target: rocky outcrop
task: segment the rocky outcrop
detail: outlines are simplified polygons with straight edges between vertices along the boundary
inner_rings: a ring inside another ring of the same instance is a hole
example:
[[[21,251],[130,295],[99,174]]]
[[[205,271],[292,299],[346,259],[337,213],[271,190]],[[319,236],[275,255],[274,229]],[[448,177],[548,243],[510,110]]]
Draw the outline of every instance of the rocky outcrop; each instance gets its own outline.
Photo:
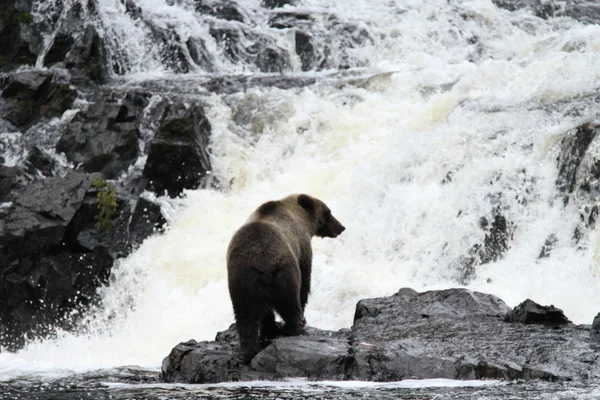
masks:
[[[95,26],[85,22],[90,18],[95,16],[97,5],[95,0],[81,1],[74,2],[66,13],[65,17],[60,20],[60,24],[53,34],[51,44],[43,57],[43,66],[61,66],[67,68],[75,80],[90,80],[95,83],[106,83],[111,77],[111,72],[109,68],[109,60],[106,45]]]
[[[24,131],[44,118],[50,118],[62,116],[63,112],[72,107],[77,95],[76,90],[62,77],[51,72],[30,70],[11,74],[7,84],[1,92],[0,109],[3,113],[3,117],[20,130]]]
[[[277,338],[256,356],[248,366],[240,363],[238,343],[234,328],[219,333],[213,342],[187,341],[176,346],[162,364],[162,378],[167,382],[210,383],[229,381],[262,379],[275,380],[291,377],[325,380],[362,380],[382,382],[410,379],[492,379],[591,380],[600,378],[600,367],[595,362],[597,348],[589,326],[574,326],[557,308],[540,306],[529,300],[512,310],[500,299],[492,295],[461,289],[452,289],[419,293],[405,287],[393,296],[362,300],[357,305],[352,329],[333,332],[310,328],[307,336]]]
[[[0,71],[7,71],[22,65],[34,65],[37,59],[37,56],[43,47],[43,40],[39,31],[35,27],[34,19],[32,13],[32,1],[28,0],[5,0],[0,9]]]
[[[186,104],[177,102],[170,105],[167,111],[167,115],[161,124],[155,137],[150,141],[147,159],[143,173],[143,177],[148,181],[147,189],[162,195],[166,192],[171,197],[175,197],[182,193],[184,189],[197,189],[210,171],[210,160],[206,149],[208,145],[211,129],[210,125],[200,104]]]
[[[18,341],[24,339],[23,333],[27,332],[36,335],[52,324],[60,324],[60,320],[68,311],[91,302],[96,288],[107,280],[113,260],[104,248],[81,251],[74,240],[78,228],[74,224],[92,182],[91,177],[78,173],[70,173],[64,178],[49,178],[35,182],[25,188],[8,210],[6,218],[0,226],[0,318],[3,331],[2,344],[10,348],[19,345]]]
[[[114,187],[96,175],[71,172],[64,177],[54,177],[38,180],[24,188],[6,212],[0,224],[0,345],[10,349],[18,348],[28,338],[44,336],[52,332],[54,327],[69,329],[77,326],[80,313],[97,300],[96,288],[107,283],[114,260],[124,256],[151,234],[161,230],[165,222],[159,207],[144,199],[139,199],[132,212],[130,202],[118,198]]]
[[[545,19],[556,17],[569,17],[588,24],[597,24],[600,20],[600,5],[595,2],[586,0],[571,0],[556,2],[541,0],[492,0],[496,6],[512,11],[523,9],[531,10],[532,13],[538,17]]]
[[[273,13],[269,21],[269,27],[280,30],[289,30],[294,32],[295,46],[295,51],[301,62],[301,67],[303,71],[328,69],[327,68],[345,69],[362,65],[362,61],[351,56],[352,49],[371,43],[372,39],[367,30],[359,24],[340,20],[334,15],[324,15],[293,11],[280,11]]]
[[[134,93],[127,93],[121,99],[118,93],[109,93],[108,95],[89,105],[87,109],[79,112],[66,127],[65,132],[57,143],[56,150],[65,154],[69,160],[86,172],[101,172],[106,179],[113,179],[129,167],[139,157],[139,147],[140,133],[139,129],[140,121],[143,110],[148,103],[146,95]]]

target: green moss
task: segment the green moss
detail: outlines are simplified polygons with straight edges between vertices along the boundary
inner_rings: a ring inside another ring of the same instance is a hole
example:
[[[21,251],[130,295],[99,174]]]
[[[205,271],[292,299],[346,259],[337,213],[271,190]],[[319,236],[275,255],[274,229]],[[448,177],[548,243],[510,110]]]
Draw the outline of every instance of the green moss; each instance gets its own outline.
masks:
[[[92,181],[92,186],[98,191],[97,195],[98,203],[98,213],[95,217],[97,227],[103,228],[108,232],[112,228],[117,209],[117,201],[116,192],[114,186],[105,180],[100,178],[97,178]]]
[[[30,13],[26,12],[22,12],[17,15],[17,20],[21,23],[29,24],[33,22],[34,20],[33,16]]]

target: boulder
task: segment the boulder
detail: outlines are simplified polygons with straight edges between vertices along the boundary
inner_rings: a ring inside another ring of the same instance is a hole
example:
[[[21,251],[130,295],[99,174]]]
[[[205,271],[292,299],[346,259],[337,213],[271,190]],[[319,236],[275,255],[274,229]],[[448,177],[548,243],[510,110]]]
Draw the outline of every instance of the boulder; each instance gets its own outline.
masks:
[[[556,181],[556,186],[563,199],[565,206],[569,201],[569,195],[575,190],[576,186],[577,172],[588,149],[598,132],[598,127],[590,123],[586,123],[566,133],[561,143],[560,153],[557,159],[559,172]]]
[[[7,210],[0,226],[0,321],[3,331],[1,345],[9,349],[15,349],[22,345],[26,339],[50,333],[52,325],[65,328],[74,327],[77,318],[66,318],[71,310],[84,308],[95,301],[97,288],[107,282],[113,260],[106,248],[83,249],[74,239],[78,226],[76,222],[87,193],[92,183],[92,178],[88,175],[72,172],[63,177],[54,177],[36,181],[25,187]]]
[[[591,337],[596,343],[600,343],[600,313],[598,313],[595,317],[593,321],[592,326],[590,333]]]
[[[512,11],[523,9],[529,9],[535,16],[545,19],[556,17],[570,17],[586,24],[598,24],[600,21],[600,5],[593,1],[585,0],[568,0],[559,2],[555,2],[543,0],[492,0],[496,6]]]
[[[49,66],[58,65],[66,67],[71,73],[74,80],[90,80],[98,84],[106,83],[111,77],[111,71],[108,66],[109,62],[107,49],[103,39],[94,25],[86,22],[91,16],[96,14],[97,4],[93,1],[87,1],[85,5],[80,1],[75,1],[60,21],[60,25],[54,34],[51,44],[43,57],[43,66]]]
[[[43,48],[43,38],[36,26],[32,13],[32,0],[5,0],[0,9],[0,71],[8,71],[13,69],[22,65],[35,65],[38,55]]]
[[[214,68],[215,62],[214,58],[208,50],[204,39],[199,37],[190,36],[185,44],[192,60],[195,64],[197,66],[206,72],[214,72]]]
[[[556,308],[540,306],[529,300],[513,310],[496,296],[462,289],[451,289],[419,293],[405,287],[393,296],[361,300],[357,305],[352,329],[333,332],[309,328],[307,336],[276,338],[254,357],[250,365],[241,364],[239,344],[233,325],[227,331],[218,333],[214,342],[188,342],[179,344],[162,363],[162,379],[167,382],[212,383],[227,381],[262,379],[275,380],[292,377],[325,380],[358,380],[383,382],[407,379],[515,379],[556,381],[567,380],[597,380],[600,376],[600,366],[595,362],[597,344],[591,339],[595,337],[589,326],[574,326]],[[520,318],[524,310],[532,310],[526,318]],[[548,317],[539,317],[540,312]]]
[[[277,339],[254,358],[251,365],[244,365],[239,356],[239,343],[235,329],[235,325],[231,325],[228,330],[218,333],[214,342],[197,342],[193,340],[177,345],[162,362],[162,379],[167,382],[190,383],[215,383],[229,381],[276,380],[288,377],[308,377],[321,380],[341,379],[345,377],[346,364],[350,359],[349,355],[348,332],[331,332],[308,328],[309,336],[297,337],[283,337]]]
[[[290,30],[294,32],[295,46],[295,51],[301,62],[302,71],[329,69],[331,68],[340,69],[363,66],[363,62],[351,54],[353,49],[363,46],[373,41],[367,30],[358,23],[342,21],[332,14],[313,14],[305,12],[284,10],[273,12],[269,20],[270,28]]]
[[[19,175],[22,171],[18,167],[10,166],[0,165],[0,202],[10,201],[12,192],[15,189],[19,186]]]
[[[161,195],[166,192],[171,197],[175,197],[181,194],[184,189],[196,189],[203,183],[211,168],[207,148],[211,130],[210,124],[206,117],[200,104],[192,103],[174,102],[170,107],[155,136],[150,142],[147,159],[142,176],[148,181],[147,189]]]
[[[266,8],[272,9],[276,8],[283,7],[286,5],[294,5],[298,2],[294,0],[263,0],[262,2],[261,0],[261,5]]]
[[[13,73],[1,93],[2,100],[5,102],[4,107],[0,108],[4,114],[4,118],[23,132],[43,118],[60,117],[64,111],[71,108],[77,96],[77,91],[63,78],[48,71],[38,70],[28,70]]]
[[[540,324],[555,327],[571,324],[571,322],[564,314],[561,310],[553,306],[542,306],[529,299],[527,299],[512,310],[507,314],[506,319],[507,322],[516,322],[528,324]]]
[[[71,172],[64,177],[54,177],[38,180],[23,188],[11,206],[0,210],[0,345],[12,350],[22,347],[26,339],[49,336],[55,328],[72,329],[77,327],[83,310],[97,301],[97,287],[107,283],[114,260],[127,255],[149,235],[162,231],[165,221],[160,212],[160,207],[144,199],[139,199],[132,213],[129,200],[118,197],[114,185],[94,175]]]
[[[161,212],[160,206],[144,198],[140,197],[137,202],[129,224],[129,229],[130,234],[129,241],[132,247],[134,247],[140,244],[148,237],[155,234],[164,232],[164,226],[166,225],[166,221]]]
[[[512,238],[512,234],[515,228],[513,223],[507,220],[503,214],[502,209],[499,205],[493,211],[493,218],[491,224],[486,216],[479,219],[479,226],[485,233],[483,243],[476,243],[469,249],[468,256],[463,256],[456,260],[453,267],[457,272],[457,282],[466,286],[476,275],[476,267],[480,265],[498,261],[504,257],[504,255],[510,248],[509,243]]]
[[[56,166],[56,162],[54,158],[47,152],[38,147],[39,146],[34,146],[30,151],[26,161],[27,172],[33,175],[38,175],[44,177],[48,177],[53,176]]]
[[[244,14],[237,3],[230,1],[221,1],[211,2],[204,0],[196,0],[195,9],[199,13],[212,16],[216,18],[231,21],[245,22]]]
[[[260,34],[246,25],[240,24],[234,24],[212,23],[209,32],[214,38],[217,44],[222,50],[224,55],[233,63],[245,63],[251,65],[255,65],[259,71],[267,73],[272,72],[283,72],[291,70],[291,62],[288,52],[284,49],[279,47],[273,37]]]
[[[131,93],[123,95],[109,93],[94,103],[90,104],[87,110],[79,111],[67,126],[56,146],[56,151],[65,153],[67,159],[80,167],[85,172],[99,172],[107,179],[115,178],[129,167],[138,158],[140,133],[139,127],[141,115],[148,100],[142,95]]]

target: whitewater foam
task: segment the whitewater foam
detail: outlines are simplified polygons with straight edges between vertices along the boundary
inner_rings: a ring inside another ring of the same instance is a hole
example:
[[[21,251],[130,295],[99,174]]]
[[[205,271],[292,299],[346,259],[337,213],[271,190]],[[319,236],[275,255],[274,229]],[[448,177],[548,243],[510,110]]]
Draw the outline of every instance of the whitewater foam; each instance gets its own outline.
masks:
[[[169,226],[165,233],[147,239],[137,251],[115,265],[110,286],[102,289],[103,307],[90,317],[85,334],[58,332],[55,339],[31,343],[19,353],[0,353],[0,381],[25,374],[61,374],[126,365],[156,368],[176,343],[190,339],[209,340],[233,321],[226,283],[225,249],[232,234],[261,202],[304,191],[324,200],[347,229],[338,239],[314,239],[313,288],[306,313],[309,324],[326,330],[350,326],[358,299],[389,295],[406,286],[421,290],[458,286],[461,262],[474,244],[483,243],[485,232],[480,229],[481,217],[490,218],[498,207],[515,228],[505,258],[479,267],[468,288],[496,294],[513,306],[527,298],[560,307],[574,323],[590,323],[600,308],[597,231],[586,232],[581,246],[573,246],[571,238],[579,217],[576,201],[564,207],[555,201],[556,160],[561,134],[600,111],[596,103],[585,104],[580,114],[562,112],[562,105],[596,90],[600,74],[600,27],[585,26],[570,20],[543,21],[524,12],[510,13],[482,0],[452,6],[445,2],[351,0],[327,7],[329,1],[307,0],[302,7],[308,10],[328,10],[344,18],[361,19],[370,30],[375,42],[362,48],[359,56],[370,61],[371,79],[323,83],[300,89],[257,88],[233,95],[208,95],[205,108],[212,127],[211,150],[213,173],[225,189],[186,191],[183,199],[160,199]],[[168,76],[156,55],[141,42],[120,44],[128,57],[132,76]],[[155,18],[165,18],[165,23],[178,24],[183,17],[189,30],[206,29],[190,18],[190,10],[156,1]],[[108,1],[101,1],[107,35],[130,25]],[[558,238],[556,247],[548,258],[539,259],[540,250],[550,233]],[[150,0],[142,0],[140,6],[150,6]]]

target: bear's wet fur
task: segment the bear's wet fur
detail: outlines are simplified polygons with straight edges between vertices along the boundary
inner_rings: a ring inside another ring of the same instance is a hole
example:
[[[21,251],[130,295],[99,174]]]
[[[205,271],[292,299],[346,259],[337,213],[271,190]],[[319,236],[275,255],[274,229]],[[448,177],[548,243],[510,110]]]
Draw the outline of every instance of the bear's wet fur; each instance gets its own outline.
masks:
[[[310,290],[312,259],[311,237],[315,236],[335,238],[346,229],[334,216],[324,202],[305,194],[296,194],[277,201],[270,201],[262,204],[234,234],[229,245],[227,255],[228,285],[242,350],[243,363],[249,363],[266,342],[280,335],[292,336],[305,334],[303,318]],[[278,313],[285,323],[282,327],[276,324],[274,312]]]

